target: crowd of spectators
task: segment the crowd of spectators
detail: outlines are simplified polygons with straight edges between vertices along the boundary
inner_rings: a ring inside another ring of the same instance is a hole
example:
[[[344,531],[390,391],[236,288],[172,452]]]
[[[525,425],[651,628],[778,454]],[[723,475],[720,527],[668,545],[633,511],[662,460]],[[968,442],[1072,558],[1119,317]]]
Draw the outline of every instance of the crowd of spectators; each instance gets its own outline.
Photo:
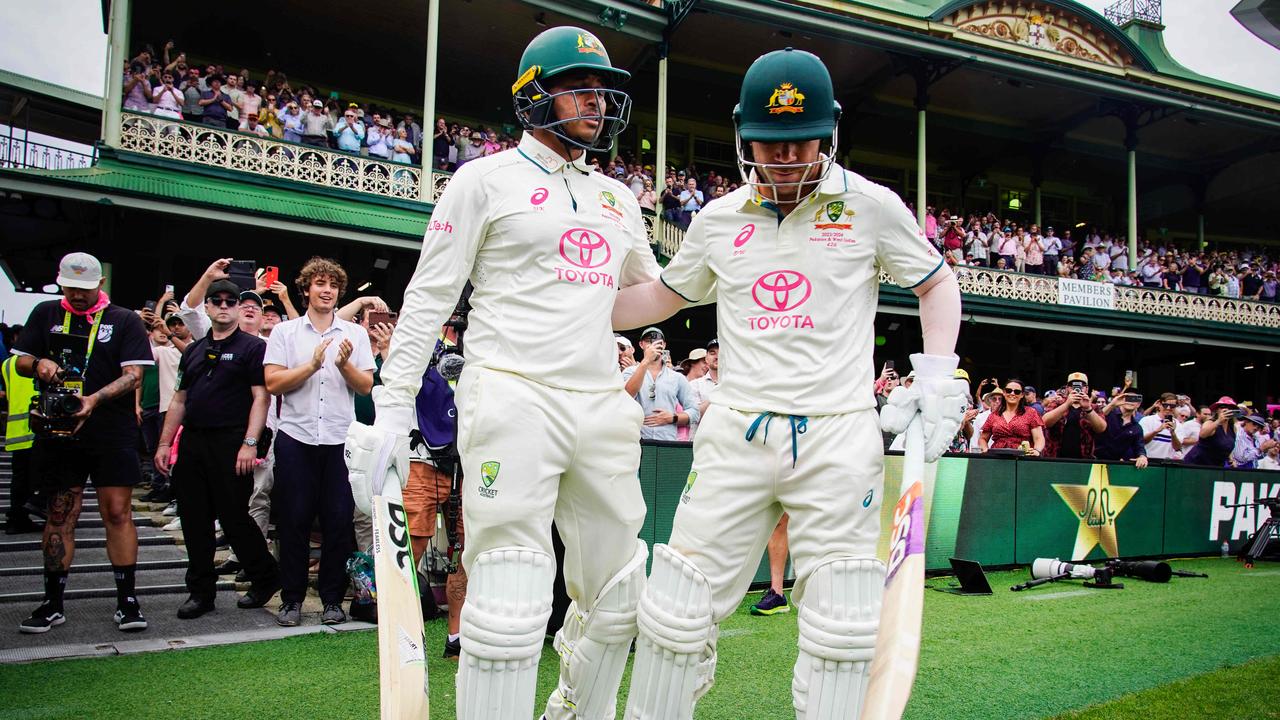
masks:
[[[924,233],[952,265],[980,266],[1020,272],[1107,282],[1117,285],[1148,287],[1230,298],[1275,302],[1280,288],[1280,255],[1274,248],[1248,247],[1197,250],[1171,241],[1137,241],[1137,265],[1131,268],[1127,242],[1123,237],[1097,228],[1080,226],[1062,230],[1000,218],[991,212],[984,215],[927,207]]]

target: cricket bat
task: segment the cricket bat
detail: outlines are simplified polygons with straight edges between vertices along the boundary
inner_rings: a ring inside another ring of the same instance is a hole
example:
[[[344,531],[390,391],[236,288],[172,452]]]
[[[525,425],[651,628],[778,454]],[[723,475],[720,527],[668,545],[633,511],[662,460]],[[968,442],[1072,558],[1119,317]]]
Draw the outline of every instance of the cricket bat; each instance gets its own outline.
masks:
[[[391,468],[371,503],[373,527],[373,551],[377,601],[381,720],[424,720],[429,718],[429,706],[423,623],[417,577],[399,479]]]
[[[879,628],[861,720],[897,720],[901,718],[909,699],[917,669],[920,648],[924,586],[925,492],[924,443],[922,422],[918,414],[909,423],[906,433],[900,496],[893,513],[893,522]]]

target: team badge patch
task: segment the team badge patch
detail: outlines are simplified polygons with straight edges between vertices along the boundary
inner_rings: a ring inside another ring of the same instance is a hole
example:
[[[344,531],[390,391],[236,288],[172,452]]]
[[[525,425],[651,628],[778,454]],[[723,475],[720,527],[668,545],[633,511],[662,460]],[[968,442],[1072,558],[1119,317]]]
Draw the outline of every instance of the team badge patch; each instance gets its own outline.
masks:
[[[110,341],[113,335],[114,325],[99,325],[97,337],[97,341],[105,343]]]
[[[494,461],[488,461],[481,464],[481,478],[482,482],[486,488],[491,487],[496,480],[500,469],[500,462]]]
[[[596,54],[604,57],[605,53],[603,48],[597,38],[590,34],[585,32],[577,34],[577,49],[579,53],[592,54]]]
[[[805,99],[805,95],[791,83],[783,83],[776,88],[771,96],[767,105],[770,114],[795,113],[804,113],[803,103]]]
[[[697,472],[692,470],[689,474],[681,496],[681,503],[687,503],[689,498],[689,494],[697,479]]]

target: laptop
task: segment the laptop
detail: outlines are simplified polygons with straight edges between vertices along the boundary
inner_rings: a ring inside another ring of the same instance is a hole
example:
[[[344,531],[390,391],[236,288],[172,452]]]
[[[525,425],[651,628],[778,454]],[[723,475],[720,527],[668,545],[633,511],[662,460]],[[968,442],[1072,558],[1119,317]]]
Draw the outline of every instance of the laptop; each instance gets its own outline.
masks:
[[[955,558],[950,558],[949,561],[960,584],[943,587],[934,586],[935,590],[948,593],[967,596],[978,595],[992,595],[993,591],[979,562]]]

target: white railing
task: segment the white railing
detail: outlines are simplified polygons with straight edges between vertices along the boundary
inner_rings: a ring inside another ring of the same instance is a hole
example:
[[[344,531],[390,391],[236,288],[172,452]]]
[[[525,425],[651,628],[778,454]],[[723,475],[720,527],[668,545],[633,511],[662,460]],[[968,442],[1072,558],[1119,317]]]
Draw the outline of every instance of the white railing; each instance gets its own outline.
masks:
[[[296,144],[215,127],[177,121],[153,115],[130,112],[121,112],[121,149],[166,158],[326,187],[344,189],[383,197],[419,201],[423,200],[420,182],[422,168],[415,166],[318,147]],[[434,177],[433,187],[442,187]]]

